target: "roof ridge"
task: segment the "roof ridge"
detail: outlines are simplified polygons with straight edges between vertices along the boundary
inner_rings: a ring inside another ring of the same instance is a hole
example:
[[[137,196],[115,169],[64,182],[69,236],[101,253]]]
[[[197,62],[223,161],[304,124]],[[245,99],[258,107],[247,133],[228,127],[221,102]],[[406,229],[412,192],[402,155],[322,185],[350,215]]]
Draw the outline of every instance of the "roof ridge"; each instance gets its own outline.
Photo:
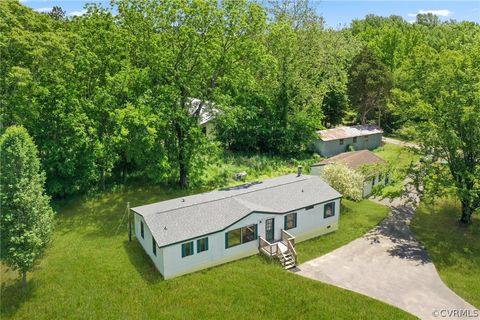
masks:
[[[206,201],[193,204],[186,205],[178,208],[175,208],[158,212],[149,214],[149,215],[170,212],[182,209],[191,207],[202,204],[210,203],[222,200],[230,199],[236,196],[238,196],[248,194],[254,192],[259,192],[257,191],[272,189],[278,187],[287,185],[301,181],[307,180],[309,176],[303,175],[300,177],[304,178],[298,180],[286,182],[281,184],[271,186],[260,189],[255,190],[251,190],[241,193],[233,195],[230,195],[216,199]],[[210,192],[218,191],[222,189],[211,190]],[[173,200],[175,199],[170,199]],[[151,203],[154,204],[156,203]]]

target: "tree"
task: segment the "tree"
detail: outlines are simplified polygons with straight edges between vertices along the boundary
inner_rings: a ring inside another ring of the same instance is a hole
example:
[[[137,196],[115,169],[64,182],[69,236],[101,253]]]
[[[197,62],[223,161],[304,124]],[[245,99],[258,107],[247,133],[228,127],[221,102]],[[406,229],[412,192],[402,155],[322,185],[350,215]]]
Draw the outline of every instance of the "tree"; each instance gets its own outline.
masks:
[[[54,6],[51,11],[47,13],[50,17],[56,20],[64,20],[66,16],[66,12],[60,7],[58,6]]]
[[[425,82],[415,89],[422,94],[416,95],[415,109],[422,120],[417,123],[417,138],[421,143],[421,152],[427,156],[422,163],[419,172],[424,196],[431,198],[454,194],[461,202],[461,215],[460,222],[464,224],[470,223],[472,214],[480,208],[480,91],[478,85],[480,81],[480,59],[478,54],[480,47],[478,42],[456,51],[445,51],[437,54],[425,76]]]
[[[6,129],[0,140],[0,162],[2,170],[0,177],[0,186],[1,190],[0,201],[1,214],[0,219],[0,257],[8,266],[19,270],[22,276],[22,286],[26,288],[26,274],[32,267],[37,259],[42,253],[49,241],[53,220],[53,211],[49,204],[49,198],[44,191],[45,174],[41,171],[37,148],[26,130],[22,127],[13,126]]]
[[[392,86],[392,78],[390,73],[383,63],[378,59],[372,50],[364,47],[362,51],[354,58],[350,69],[349,76],[348,90],[351,103],[358,111],[361,124],[366,124],[369,116],[373,110],[377,110],[380,119],[381,110],[385,108],[387,100],[390,94],[390,90]]]
[[[323,179],[335,189],[341,193],[344,196],[352,200],[357,201],[361,200],[363,196],[363,185],[364,177],[362,174],[350,169],[342,164],[331,164],[324,167],[322,175]]]
[[[322,109],[324,117],[322,121],[323,125],[328,128],[333,127],[341,123],[345,115],[348,105],[348,97],[345,91],[336,90],[332,90],[327,93],[323,100]]]

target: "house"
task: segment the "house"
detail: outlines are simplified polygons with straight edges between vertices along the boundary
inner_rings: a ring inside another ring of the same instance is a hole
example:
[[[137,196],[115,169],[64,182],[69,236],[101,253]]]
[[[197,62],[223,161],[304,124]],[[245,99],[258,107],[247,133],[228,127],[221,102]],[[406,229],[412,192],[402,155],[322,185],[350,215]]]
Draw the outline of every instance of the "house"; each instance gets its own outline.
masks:
[[[200,194],[169,200],[133,208],[136,237],[163,277],[167,279],[249,256],[260,252],[280,261],[285,268],[295,267],[296,259],[295,242],[301,241],[337,230],[341,195],[318,177],[298,174],[291,174],[266,180]]]
[[[319,139],[314,142],[314,151],[315,151],[324,157],[330,157],[349,150],[349,145],[354,149],[352,150],[374,149],[380,146],[382,141],[383,130],[377,126],[373,125],[357,125],[353,126],[340,127],[317,131]]]
[[[195,98],[189,98],[190,108],[190,113],[193,115],[197,113],[199,120],[199,124],[203,132],[207,137],[211,138],[215,138],[215,121],[217,116],[220,112],[219,110],[213,107],[212,103],[208,102],[202,102],[202,100]]]
[[[311,175],[321,175],[325,166],[332,164],[342,164],[351,169],[352,170],[359,170],[364,166],[370,166],[387,163],[386,161],[369,150],[362,150],[358,151],[345,152],[329,158],[311,166]],[[384,174],[380,171],[373,171],[367,176],[365,178],[363,185],[363,197],[366,197],[370,195],[374,186],[381,184],[386,184],[388,179],[388,175]]]

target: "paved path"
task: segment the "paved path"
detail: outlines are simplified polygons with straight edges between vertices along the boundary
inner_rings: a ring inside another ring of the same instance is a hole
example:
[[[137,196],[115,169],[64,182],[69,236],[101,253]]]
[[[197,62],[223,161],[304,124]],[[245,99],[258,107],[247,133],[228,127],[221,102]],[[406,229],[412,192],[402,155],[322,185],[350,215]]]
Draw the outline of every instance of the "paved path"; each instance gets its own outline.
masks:
[[[474,313],[475,308],[459,297],[442,282],[434,266],[427,253],[415,239],[408,226],[417,202],[415,195],[411,193],[409,199],[396,199],[392,202],[380,201],[391,207],[391,213],[382,223],[362,237],[340,248],[325,255],[307,262],[299,266],[298,274],[340,287],[364,294],[398,307],[423,319],[480,319],[472,317],[448,317],[436,316],[435,312],[446,312],[440,310],[467,309]]]
[[[384,143],[388,143],[398,145],[400,146],[414,148],[419,149],[419,147],[416,143],[403,141],[396,139],[387,137],[383,137],[382,140]]]

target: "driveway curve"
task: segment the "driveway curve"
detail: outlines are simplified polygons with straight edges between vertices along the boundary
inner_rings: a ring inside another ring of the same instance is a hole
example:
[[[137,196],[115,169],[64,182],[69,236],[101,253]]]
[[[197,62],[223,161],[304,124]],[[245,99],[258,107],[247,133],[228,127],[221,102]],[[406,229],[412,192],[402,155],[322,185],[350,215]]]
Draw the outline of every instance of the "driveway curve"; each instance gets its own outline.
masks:
[[[442,282],[428,254],[414,237],[408,226],[415,210],[417,200],[414,193],[410,193],[410,198],[395,199],[391,201],[378,201],[391,207],[391,213],[375,228],[362,237],[325,255],[309,261],[298,266],[297,274],[369,296],[400,308],[422,319],[479,319],[477,309],[458,296]]]

